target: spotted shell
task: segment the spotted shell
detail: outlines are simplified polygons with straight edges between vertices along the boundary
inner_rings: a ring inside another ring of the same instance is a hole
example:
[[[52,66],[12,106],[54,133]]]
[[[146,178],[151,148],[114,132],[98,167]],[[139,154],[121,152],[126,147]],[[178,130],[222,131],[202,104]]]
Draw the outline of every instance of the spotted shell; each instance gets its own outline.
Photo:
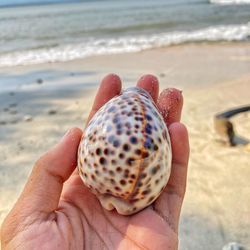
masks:
[[[112,99],[108,102],[97,112],[89,123],[79,146],[78,159],[78,165],[79,173],[85,185],[96,195],[103,207],[109,210],[116,209],[119,214],[127,215],[135,213],[141,210],[154,202],[163,190],[169,178],[170,173],[172,153],[168,130],[161,115],[158,111],[151,97],[145,90],[138,88],[129,88],[120,95]]]

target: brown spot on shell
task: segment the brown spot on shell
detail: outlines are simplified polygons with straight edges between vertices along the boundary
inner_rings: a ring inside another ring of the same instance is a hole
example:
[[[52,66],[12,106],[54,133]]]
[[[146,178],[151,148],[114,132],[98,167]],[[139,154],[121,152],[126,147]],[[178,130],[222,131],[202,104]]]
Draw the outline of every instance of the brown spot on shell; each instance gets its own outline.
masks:
[[[107,160],[103,157],[101,157],[99,161],[101,163],[99,164],[106,165],[107,164]]]
[[[158,166],[152,168],[151,171],[152,175],[155,175],[160,169],[160,165],[156,165]]]
[[[104,154],[107,155],[109,155],[109,149],[107,148],[104,149]]]
[[[122,186],[126,185],[126,181],[122,179],[120,182],[120,183]]]
[[[128,150],[129,152],[130,148],[129,144],[124,144],[123,146],[123,150],[127,152]]]
[[[102,152],[101,148],[97,148],[96,151],[96,153],[97,155],[101,155]]]
[[[122,172],[122,168],[121,167],[117,167],[116,170],[118,173]]]
[[[115,185],[114,184],[116,183],[114,179],[112,177],[110,180],[111,184]]]
[[[142,195],[146,195],[150,193],[151,191],[149,188],[148,190],[144,190],[142,193]]]
[[[109,174],[112,176],[115,176],[115,174],[113,170],[109,170]]]
[[[131,166],[135,163],[135,159],[131,157],[129,157],[126,162],[129,166]]]
[[[148,202],[152,202],[153,201],[155,197],[153,196],[151,196],[148,200]]]
[[[120,159],[124,159],[125,155],[122,153],[120,153],[119,156]]]

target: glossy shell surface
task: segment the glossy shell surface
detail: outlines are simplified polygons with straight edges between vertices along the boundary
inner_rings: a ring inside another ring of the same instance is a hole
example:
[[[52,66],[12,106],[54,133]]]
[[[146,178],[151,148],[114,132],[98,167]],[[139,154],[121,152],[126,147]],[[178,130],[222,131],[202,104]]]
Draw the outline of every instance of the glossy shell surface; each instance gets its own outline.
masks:
[[[78,159],[78,165],[79,173],[85,185],[97,196],[103,207],[109,210],[116,209],[118,213],[125,215],[136,213],[154,202],[163,190],[167,183],[170,174],[172,153],[168,131],[161,115],[158,111],[152,99],[147,92],[139,88],[129,88],[120,95],[112,99],[103,106],[93,117],[89,123],[79,146]]]

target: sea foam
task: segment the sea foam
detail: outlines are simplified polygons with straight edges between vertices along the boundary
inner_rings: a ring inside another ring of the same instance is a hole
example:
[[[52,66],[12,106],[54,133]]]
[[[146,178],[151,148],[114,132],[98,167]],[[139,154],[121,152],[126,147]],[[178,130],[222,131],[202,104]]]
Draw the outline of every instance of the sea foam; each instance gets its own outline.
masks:
[[[219,4],[250,4],[250,0],[210,0],[210,3]]]
[[[165,46],[175,45],[189,42],[220,41],[242,41],[250,39],[250,22],[248,23],[239,25],[215,26],[193,31],[179,31],[149,35],[129,36],[117,38],[101,39],[90,39],[78,44],[73,44],[63,45],[51,48],[22,51],[5,54],[0,55],[0,67],[4,67],[21,65],[25,65],[45,63],[66,61],[99,55],[125,53],[132,52],[136,52],[148,49],[164,47]]]

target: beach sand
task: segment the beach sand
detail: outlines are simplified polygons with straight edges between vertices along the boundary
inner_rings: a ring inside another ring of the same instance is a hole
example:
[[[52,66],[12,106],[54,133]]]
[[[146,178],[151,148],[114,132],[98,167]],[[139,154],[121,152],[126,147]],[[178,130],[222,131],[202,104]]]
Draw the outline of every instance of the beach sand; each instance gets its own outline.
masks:
[[[125,54],[93,57],[75,61],[0,69],[0,196],[0,223],[18,197],[36,159],[58,141],[63,134],[72,126],[84,127],[97,88],[100,80],[106,73],[113,72],[121,76],[125,87],[132,86],[140,76],[146,73],[152,73],[159,77],[160,88],[172,87],[181,88],[185,99],[182,120],[189,129],[191,150],[187,190],[182,211],[180,227],[180,250],[208,250],[221,249],[224,244],[233,241],[241,243],[246,249],[250,249],[250,151],[242,146],[230,147],[221,142],[213,127],[213,118],[215,113],[250,103],[250,44],[220,44],[193,44],[156,49],[132,54]],[[238,134],[250,139],[250,112],[236,116],[233,120]]]

